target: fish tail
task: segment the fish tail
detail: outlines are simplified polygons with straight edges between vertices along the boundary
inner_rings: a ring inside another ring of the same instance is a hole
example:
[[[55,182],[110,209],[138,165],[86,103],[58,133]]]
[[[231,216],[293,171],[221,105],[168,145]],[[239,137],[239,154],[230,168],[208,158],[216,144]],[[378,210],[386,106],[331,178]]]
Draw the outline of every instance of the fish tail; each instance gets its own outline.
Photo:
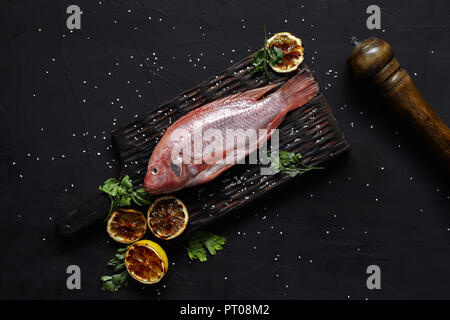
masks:
[[[288,111],[296,109],[309,102],[316,96],[319,91],[319,87],[312,74],[310,70],[306,70],[299,73],[289,80],[280,90],[281,95],[282,95],[286,102]]]

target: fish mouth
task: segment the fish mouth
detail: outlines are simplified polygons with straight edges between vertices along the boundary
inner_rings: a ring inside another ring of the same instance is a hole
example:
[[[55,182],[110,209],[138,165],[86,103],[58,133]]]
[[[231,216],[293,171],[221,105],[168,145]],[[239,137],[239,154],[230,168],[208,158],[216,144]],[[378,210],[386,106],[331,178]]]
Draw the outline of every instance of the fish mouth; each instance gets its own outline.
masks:
[[[160,188],[162,187],[155,188],[144,186],[145,189],[148,194],[153,195],[168,194],[172,193],[181,189],[183,187],[173,188]]]
[[[147,185],[144,185],[144,188],[148,194],[152,195],[156,195],[164,193],[163,192],[162,188],[158,188]]]
[[[150,182],[144,182],[143,186],[147,193],[151,195],[168,194],[179,190],[184,187],[182,186],[178,186],[176,187],[172,185],[173,186],[165,185],[167,186],[161,185],[157,185],[153,184]]]

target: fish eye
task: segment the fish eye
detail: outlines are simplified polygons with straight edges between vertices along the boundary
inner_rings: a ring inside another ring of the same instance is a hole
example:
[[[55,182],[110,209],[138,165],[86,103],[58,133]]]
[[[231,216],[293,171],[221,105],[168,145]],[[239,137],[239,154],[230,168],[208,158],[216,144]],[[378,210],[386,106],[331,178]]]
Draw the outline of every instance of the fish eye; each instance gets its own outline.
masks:
[[[153,167],[152,167],[151,171],[152,175],[154,175],[158,174],[159,170],[159,167],[155,166]]]

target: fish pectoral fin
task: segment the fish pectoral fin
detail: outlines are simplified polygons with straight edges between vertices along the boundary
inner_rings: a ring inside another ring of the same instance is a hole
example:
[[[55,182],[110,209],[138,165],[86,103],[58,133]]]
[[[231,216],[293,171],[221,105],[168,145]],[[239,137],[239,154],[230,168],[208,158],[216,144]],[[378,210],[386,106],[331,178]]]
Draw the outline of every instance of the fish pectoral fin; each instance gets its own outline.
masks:
[[[188,184],[188,186],[193,186],[206,183],[214,179],[223,172],[229,168],[234,165],[232,164],[213,164],[201,172],[191,180]]]

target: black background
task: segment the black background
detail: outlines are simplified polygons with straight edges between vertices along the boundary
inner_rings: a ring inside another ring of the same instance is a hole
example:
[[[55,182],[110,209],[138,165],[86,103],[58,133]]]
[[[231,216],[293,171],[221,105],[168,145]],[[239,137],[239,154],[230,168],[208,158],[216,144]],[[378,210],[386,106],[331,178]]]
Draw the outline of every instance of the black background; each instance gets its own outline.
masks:
[[[350,36],[379,36],[391,43],[400,62],[408,71],[425,97],[446,123],[450,123],[449,39],[450,9],[448,1],[161,1],[78,0],[73,1],[0,1],[0,118],[0,198],[0,299],[71,299],[119,298],[182,299],[283,299],[324,298],[348,299],[409,298],[450,298],[450,202],[448,178],[429,158],[426,150],[399,120],[353,86],[346,64]],[[109,130],[158,105],[165,100],[229,66],[262,46],[264,23],[270,32],[291,31],[303,39],[308,63],[315,73],[353,149],[348,155],[330,164],[324,172],[310,174],[207,229],[227,237],[228,242],[225,249],[206,263],[190,262],[182,247],[164,243],[171,263],[168,274],[160,284],[146,287],[135,282],[115,294],[101,292],[99,277],[112,272],[105,266],[117,247],[102,227],[69,242],[59,238],[55,228],[58,213],[73,207],[92,196],[103,181],[120,173]],[[66,9],[69,4],[78,4],[83,12],[80,30],[70,31],[65,27]],[[66,267],[72,264],[80,265],[82,273],[82,290],[68,290],[66,286]],[[382,30],[367,30],[366,7],[377,3],[382,9]],[[382,267],[381,290],[368,290],[366,286],[366,268],[373,263]]]

